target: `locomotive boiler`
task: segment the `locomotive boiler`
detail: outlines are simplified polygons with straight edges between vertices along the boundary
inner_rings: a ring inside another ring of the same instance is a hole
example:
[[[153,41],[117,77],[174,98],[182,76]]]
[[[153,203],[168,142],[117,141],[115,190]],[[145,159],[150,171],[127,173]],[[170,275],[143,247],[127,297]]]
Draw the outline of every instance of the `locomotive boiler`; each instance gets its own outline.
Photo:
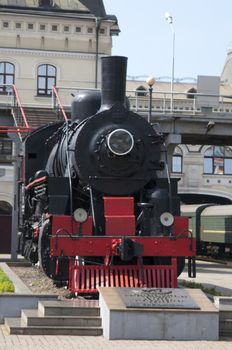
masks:
[[[19,252],[34,264],[38,262],[46,274],[58,283],[68,283],[70,291],[82,293],[96,292],[99,286],[134,287],[177,287],[177,277],[184,268],[185,257],[189,257],[189,273],[194,274],[195,239],[188,234],[188,218],[180,216],[180,208],[177,192],[177,180],[161,176],[167,167],[161,159],[161,152],[164,152],[164,137],[157,124],[152,125],[143,117],[131,111],[125,94],[127,58],[115,56],[102,58],[102,83],[101,92],[92,90],[81,91],[74,96],[71,108],[71,119],[66,122],[50,124],[31,133],[24,142],[24,159],[22,193],[24,208],[20,221]]]

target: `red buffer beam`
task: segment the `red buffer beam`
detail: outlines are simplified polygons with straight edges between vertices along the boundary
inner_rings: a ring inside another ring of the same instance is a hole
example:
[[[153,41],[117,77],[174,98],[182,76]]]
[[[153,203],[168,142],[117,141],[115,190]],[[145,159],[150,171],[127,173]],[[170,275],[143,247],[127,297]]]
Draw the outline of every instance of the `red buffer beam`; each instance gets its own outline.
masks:
[[[56,234],[58,235],[52,235],[50,247],[52,256],[59,256],[63,254],[66,256],[109,256],[111,255],[118,256],[117,247],[122,243],[122,239],[118,237],[95,236],[89,237],[79,236],[75,235],[72,239],[68,236]],[[182,237],[184,238],[154,237],[135,237],[131,240],[143,246],[143,251],[139,256],[170,256],[174,257],[181,256],[195,256],[196,252],[196,241],[194,238],[190,238]]]

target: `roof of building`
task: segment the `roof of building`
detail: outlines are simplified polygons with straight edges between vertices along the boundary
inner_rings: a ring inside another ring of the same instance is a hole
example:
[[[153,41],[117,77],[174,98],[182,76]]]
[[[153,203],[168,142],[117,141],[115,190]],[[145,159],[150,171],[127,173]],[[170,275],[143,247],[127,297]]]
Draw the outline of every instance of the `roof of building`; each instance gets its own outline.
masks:
[[[73,1],[67,0],[0,0],[0,11],[8,10],[11,11],[20,10],[20,12],[24,10],[25,11],[31,10],[35,11],[64,12],[86,12],[95,16],[95,17],[108,18],[108,16],[105,11],[103,0],[71,0]]]
[[[173,88],[173,90],[175,94],[175,99],[181,99],[186,97],[185,93],[194,93],[194,89],[197,93],[197,84],[195,83],[174,83]],[[145,80],[127,80],[126,89],[129,94],[133,95],[136,90],[147,91],[148,94],[149,88],[149,87]],[[158,98],[162,96],[166,93],[170,93],[171,89],[171,83],[169,82],[163,82],[157,81],[153,86],[153,90],[157,98]],[[224,98],[224,102],[231,102],[232,94],[232,86],[230,85],[221,83],[220,86],[220,95],[225,97]],[[225,99],[227,95],[228,99]]]

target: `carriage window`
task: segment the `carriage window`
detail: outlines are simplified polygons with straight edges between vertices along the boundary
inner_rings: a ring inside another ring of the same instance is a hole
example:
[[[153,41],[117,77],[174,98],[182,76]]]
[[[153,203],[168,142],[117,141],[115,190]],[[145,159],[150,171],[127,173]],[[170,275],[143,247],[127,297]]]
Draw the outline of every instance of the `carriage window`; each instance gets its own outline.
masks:
[[[232,174],[232,150],[230,147],[226,146],[211,146],[205,151],[204,158],[204,173],[207,174],[217,174],[215,175],[224,174]]]
[[[46,65],[41,65],[38,67],[37,86],[37,94],[41,96],[50,96],[52,92],[52,86],[55,85],[56,85],[56,69],[55,67],[51,65],[45,64]]]
[[[14,80],[15,70],[14,65],[8,62],[0,62],[0,94],[6,94],[10,92],[12,88],[11,87],[12,84],[14,84]]]

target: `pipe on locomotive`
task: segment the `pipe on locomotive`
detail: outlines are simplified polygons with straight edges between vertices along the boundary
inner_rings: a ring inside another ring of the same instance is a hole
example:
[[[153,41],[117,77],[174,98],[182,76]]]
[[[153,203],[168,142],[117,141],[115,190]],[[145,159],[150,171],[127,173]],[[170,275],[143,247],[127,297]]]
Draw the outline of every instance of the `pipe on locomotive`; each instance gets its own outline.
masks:
[[[119,103],[127,107],[125,102],[126,90],[126,84],[127,62],[127,57],[119,56],[108,56],[106,57],[102,57],[102,65],[101,100],[101,106],[100,111],[106,110],[111,108],[114,104]]]
[[[119,56],[108,56],[101,58],[101,92],[97,90],[80,90],[74,97],[72,101],[71,108],[71,120],[79,123],[89,117],[99,112],[110,109],[115,103],[119,103],[123,105],[127,109],[129,109],[129,101],[126,95],[126,83],[127,61],[127,57]]]
[[[121,56],[110,56],[106,57],[102,57],[102,75],[101,98],[101,105],[100,112],[110,109],[113,105],[117,104],[123,106],[127,109],[129,109],[129,104],[126,98],[126,85],[127,63],[127,57]],[[107,138],[107,145],[110,151],[114,154],[118,156],[122,156],[127,154],[131,151],[134,146],[134,139],[131,133],[124,129],[116,129],[109,134]]]

